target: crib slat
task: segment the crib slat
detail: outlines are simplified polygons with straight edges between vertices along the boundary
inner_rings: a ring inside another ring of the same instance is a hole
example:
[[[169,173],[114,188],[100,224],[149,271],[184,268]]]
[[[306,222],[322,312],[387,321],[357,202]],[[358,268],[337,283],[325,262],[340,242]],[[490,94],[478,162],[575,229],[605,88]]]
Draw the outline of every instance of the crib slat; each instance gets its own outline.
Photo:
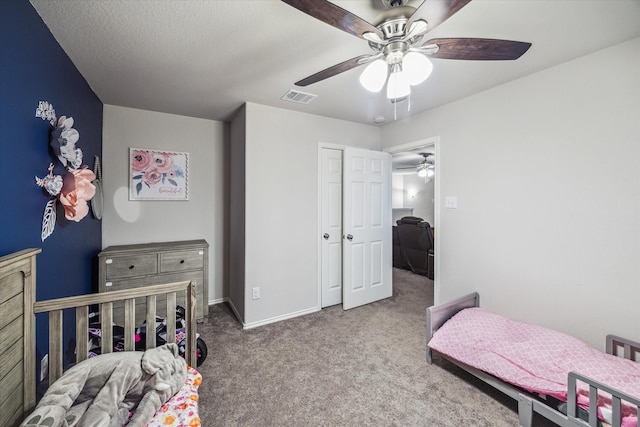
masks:
[[[167,317],[166,315],[167,325],[167,342],[172,343],[176,343],[176,293],[172,292],[167,294],[166,299]]]
[[[57,380],[62,374],[63,368],[63,349],[62,339],[63,323],[62,310],[54,310],[49,313],[49,384],[51,384]]]
[[[135,331],[135,299],[127,299],[124,304],[125,312],[125,320],[124,331],[125,335],[124,340],[125,351],[135,351],[135,343],[134,339]]]
[[[100,304],[101,330],[101,354],[111,353],[113,350],[113,331],[112,327],[113,323],[113,304],[110,302],[105,302]]]
[[[186,312],[185,314],[187,327],[186,334],[187,332],[186,347],[186,360],[188,365],[193,367],[197,366],[196,345],[196,282],[192,281],[187,289],[186,296]]]
[[[156,347],[155,318],[156,314],[156,295],[151,295],[146,297],[146,347],[147,349]]]
[[[76,362],[80,362],[88,358],[88,306],[81,306],[76,308]]]

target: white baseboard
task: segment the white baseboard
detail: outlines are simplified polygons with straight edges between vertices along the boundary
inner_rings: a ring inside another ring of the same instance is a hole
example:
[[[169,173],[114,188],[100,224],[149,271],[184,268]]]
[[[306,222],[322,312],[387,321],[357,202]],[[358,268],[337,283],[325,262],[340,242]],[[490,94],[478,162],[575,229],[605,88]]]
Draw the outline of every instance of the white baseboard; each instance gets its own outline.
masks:
[[[228,303],[237,320],[240,322],[244,330],[252,329],[261,326],[309,314],[322,310],[318,307],[314,307],[307,309],[259,321],[250,323],[245,323],[233,303],[229,298],[225,297],[214,300],[210,300],[208,304],[210,306],[222,303]]]
[[[223,303],[226,302],[228,302],[228,298],[226,297],[222,297],[224,298],[219,298],[214,300],[210,300],[208,301],[208,305],[210,306]]]
[[[313,313],[321,310],[317,307],[313,307],[308,309],[307,309],[275,317],[255,322],[247,323],[242,323],[244,330],[250,329],[269,324],[297,317]]]

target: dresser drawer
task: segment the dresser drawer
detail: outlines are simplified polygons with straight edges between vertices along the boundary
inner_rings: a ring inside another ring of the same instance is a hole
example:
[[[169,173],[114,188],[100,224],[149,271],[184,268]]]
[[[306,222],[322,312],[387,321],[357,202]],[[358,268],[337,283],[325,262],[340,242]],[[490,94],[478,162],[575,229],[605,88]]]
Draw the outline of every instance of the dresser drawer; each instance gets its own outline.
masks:
[[[196,314],[199,319],[204,316],[202,304],[202,291],[204,277],[202,271],[192,271],[183,273],[170,274],[125,280],[119,280],[106,283],[105,290],[106,292],[132,289],[154,285],[170,283],[191,280],[197,282],[196,293],[198,301],[196,309]],[[146,309],[146,298],[136,298],[136,309],[135,320],[136,326],[140,325],[145,319]],[[124,316],[124,302],[114,302],[113,306],[114,322],[123,326]],[[163,317],[166,312],[166,296],[160,295],[155,298],[159,314]],[[185,307],[185,296],[183,291],[177,294],[177,304]]]
[[[110,292],[120,290],[126,290],[153,285],[166,284],[176,282],[191,280],[197,283],[197,291],[198,293],[203,285],[203,271],[193,271],[176,274],[167,274],[130,279],[117,280],[106,282],[104,291]]]
[[[107,280],[119,278],[134,277],[145,275],[154,274],[158,273],[157,254],[141,254],[131,256],[107,258],[105,259],[106,269],[106,276]]]
[[[202,269],[204,265],[204,250],[200,249],[200,250],[181,251],[169,252],[160,254],[160,273],[183,271],[187,270]]]
[[[112,246],[105,248],[98,256],[98,275],[99,279],[98,288],[99,292],[107,292],[191,280],[196,282],[196,309],[198,321],[208,316],[209,256],[209,244],[203,239],[184,241],[144,243],[140,244]],[[145,311],[143,300],[136,300],[136,324]],[[183,300],[179,300],[179,304],[184,304]],[[120,304],[119,311],[123,308]]]

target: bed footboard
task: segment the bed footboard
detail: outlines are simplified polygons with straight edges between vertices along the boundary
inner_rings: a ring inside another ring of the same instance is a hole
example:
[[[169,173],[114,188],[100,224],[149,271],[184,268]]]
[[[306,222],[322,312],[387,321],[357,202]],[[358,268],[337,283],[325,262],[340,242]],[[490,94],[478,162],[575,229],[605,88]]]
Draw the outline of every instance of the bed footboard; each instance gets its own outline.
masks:
[[[610,421],[612,427],[620,427],[622,418],[622,401],[630,405],[635,405],[637,414],[640,407],[640,399],[637,398],[592,379],[575,372],[568,373],[568,401],[567,417],[577,425],[586,426],[597,426],[598,418],[598,392],[603,392],[611,395],[612,412]],[[589,407],[588,411],[590,423],[588,423],[582,420],[577,417],[578,408],[577,401],[577,381],[581,381],[589,386]]]
[[[99,304],[102,336],[102,353],[112,352],[113,303],[123,301],[125,309],[124,329],[125,333],[125,351],[135,350],[135,314],[135,298],[146,297],[146,323],[154,326],[156,315],[156,295],[166,295],[167,313],[167,342],[176,342],[176,293],[186,292],[186,361],[191,366],[196,366],[196,283],[187,281],[173,283],[149,286],[134,289],[92,294],[34,302],[34,313],[49,312],[49,384],[51,384],[63,374],[63,309],[75,309],[76,317],[76,363],[88,358],[88,348],[89,306]],[[156,334],[150,332],[146,337],[146,348],[156,347]]]
[[[446,303],[432,306],[427,308],[426,313],[426,329],[427,346],[426,359],[428,364],[432,364],[432,352],[428,345],[429,342],[435,331],[436,331],[448,320],[455,314],[464,309],[474,307],[479,307],[479,294],[476,292]]]
[[[640,354],[640,342],[634,341],[611,334],[606,336],[606,353],[609,354],[623,357],[626,359],[634,361],[639,363],[638,357]],[[622,355],[617,351],[622,348]]]

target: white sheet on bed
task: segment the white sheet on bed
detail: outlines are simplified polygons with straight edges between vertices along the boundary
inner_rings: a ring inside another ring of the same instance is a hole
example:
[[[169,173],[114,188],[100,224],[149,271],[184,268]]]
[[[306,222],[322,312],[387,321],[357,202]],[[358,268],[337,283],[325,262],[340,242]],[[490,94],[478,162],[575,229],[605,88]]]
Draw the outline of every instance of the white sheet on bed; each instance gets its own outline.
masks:
[[[538,326],[515,321],[486,311],[480,308],[470,308],[460,311],[439,329],[428,344],[431,348],[461,362],[493,375],[507,382],[533,392],[547,394],[563,401],[567,401],[567,376],[571,370],[601,382],[640,399],[640,363],[605,354],[568,335]],[[627,418],[624,425],[637,425],[635,408],[625,405],[622,412]],[[588,386],[578,383],[579,403],[588,407]],[[602,396],[600,405],[604,407],[611,405],[606,396]]]

